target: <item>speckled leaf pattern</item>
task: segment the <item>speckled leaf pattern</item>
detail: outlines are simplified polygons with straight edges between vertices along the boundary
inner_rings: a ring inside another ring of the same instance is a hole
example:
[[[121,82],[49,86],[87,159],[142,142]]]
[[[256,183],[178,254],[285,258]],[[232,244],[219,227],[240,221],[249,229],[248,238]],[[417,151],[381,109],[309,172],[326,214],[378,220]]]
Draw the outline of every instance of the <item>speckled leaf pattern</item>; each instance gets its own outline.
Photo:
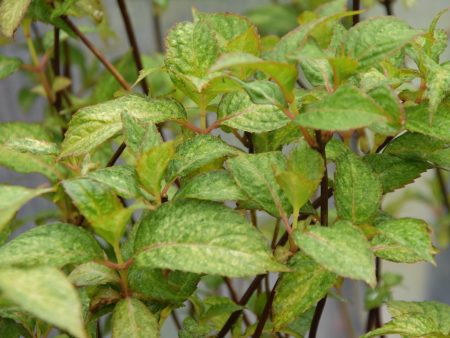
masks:
[[[219,138],[208,135],[199,135],[187,140],[178,147],[173,158],[169,163],[166,177],[169,182],[178,176],[183,177],[204,166],[216,160],[230,156],[235,156],[241,152],[237,149],[230,146],[224,142]]]
[[[41,268],[26,269],[8,268],[0,269],[0,288],[3,297],[18,305],[22,309],[47,322],[68,332],[76,338],[87,338],[82,317],[81,304],[76,291],[63,273],[56,269],[51,267],[39,267]]]
[[[58,155],[60,151],[58,144],[46,141],[39,140],[31,138],[16,138],[18,139],[13,139],[6,143],[7,147],[22,153],[28,153],[38,155]]]
[[[369,127],[378,123],[384,123],[386,120],[384,110],[374,100],[353,87],[341,86],[332,94],[319,102],[308,105],[305,111],[296,117],[296,122],[302,126],[310,128],[325,130],[346,130],[364,127]]]
[[[22,64],[22,62],[19,58],[0,55],[0,79],[3,79],[14,73],[15,71],[19,69]],[[0,7],[1,9],[1,5],[0,3]],[[0,26],[1,28],[1,24],[0,22]]]
[[[0,35],[3,35],[9,38],[12,38],[16,30],[20,24],[22,20],[25,15],[31,0],[2,0],[0,3]]]
[[[226,170],[221,170],[217,171],[213,171],[195,176],[178,190],[174,198],[185,198],[216,201],[226,201],[228,200],[233,201],[249,199],[248,198],[245,193],[239,188],[234,180]]]
[[[149,149],[158,145],[162,142],[162,139],[155,124],[151,122],[143,122],[140,120],[127,113],[122,113],[122,121],[123,125],[125,142],[128,148],[133,154],[134,156],[138,156],[142,153],[148,151]]]
[[[205,273],[241,277],[262,273],[266,271],[276,271],[285,270],[284,266],[276,262],[268,250],[263,236],[238,213],[222,205],[211,202],[190,200],[181,200],[171,203],[165,204],[143,219],[136,234],[135,241],[135,261],[138,266],[173,269],[198,273]]]
[[[305,232],[295,231],[294,236],[297,246],[315,261],[326,269],[335,273],[340,276],[365,281],[372,287],[376,285],[375,270],[375,261],[374,256],[370,249],[370,245],[361,230],[346,221],[339,221],[331,227],[312,226]]]
[[[54,157],[40,154],[24,153],[9,146],[10,143],[19,139],[30,138],[37,141],[48,142],[54,142],[56,141],[44,127],[36,123],[12,122],[0,123],[0,151],[2,155],[0,158],[0,165],[4,166],[17,172],[24,173],[40,173],[52,180],[56,180],[61,174],[61,167],[55,163]]]
[[[281,152],[268,152],[259,154],[246,154],[230,159],[226,162],[226,166],[229,170],[240,188],[248,195],[250,199],[257,203],[261,209],[265,210],[271,214],[278,217],[280,213],[279,209],[282,209],[288,215],[290,214],[291,206],[286,194],[278,184],[275,177],[276,171],[282,171],[286,169],[287,165],[287,161]]]
[[[173,142],[165,142],[165,143],[150,149],[139,157],[136,165],[136,169],[139,180],[145,190],[159,200],[160,199],[161,183],[169,163],[173,157],[175,152],[175,146]]]
[[[147,268],[131,266],[129,272],[129,282],[132,289],[148,297],[162,302],[178,304],[184,301],[195,291],[200,280],[201,275],[188,272],[173,270],[167,274],[167,270]]]
[[[27,266],[32,267],[38,265],[42,265],[58,267],[62,267],[68,264],[79,264],[103,257],[103,253],[101,248],[92,235],[83,229],[70,224],[60,223],[54,223],[33,228],[21,234],[17,237],[6,244],[0,247],[0,260],[3,266],[13,265],[16,266]]]
[[[383,153],[381,154],[371,154],[364,156],[363,160],[372,170],[382,184],[383,193],[388,193],[412,183],[424,172],[431,168],[431,166],[428,162],[412,159],[406,159],[391,155],[387,153]]]
[[[222,125],[250,132],[265,132],[281,128],[287,124],[290,120],[281,109],[271,104],[257,104],[253,103],[248,94],[242,91],[238,91],[227,94],[223,98],[218,109],[218,118],[223,120]]]
[[[369,221],[374,215],[379,208],[382,195],[382,187],[381,183],[377,177],[372,171],[369,166],[354,154],[349,154],[338,159],[336,163],[335,184],[335,199],[338,216],[355,224],[361,224]]]
[[[51,191],[51,189],[42,188],[40,189],[31,189],[24,187],[20,186],[0,185],[0,232],[14,217],[17,211],[25,204],[32,199],[47,192]]]
[[[160,338],[159,331],[158,322],[156,318],[146,305],[136,298],[126,298],[117,303],[113,311],[112,324],[112,338]]]
[[[429,73],[427,77],[427,88],[426,95],[429,100],[429,120],[433,122],[434,115],[443,99],[449,94],[450,90],[450,64],[445,64],[441,66],[436,65],[430,69]]]
[[[135,95],[129,95],[80,109],[71,120],[63,142],[60,157],[75,156],[86,154],[119,133],[123,126],[121,116],[124,112],[143,122],[148,122],[157,123],[169,120],[184,119],[186,115],[183,106],[173,100],[167,99],[154,99],[146,98]]]
[[[347,55],[358,60],[360,70],[365,70],[370,68],[371,66],[384,59],[392,56],[419,34],[420,32],[411,28],[405,21],[391,16],[387,17],[377,17],[366,20],[362,22],[350,29],[345,40],[345,50]]]
[[[337,281],[337,276],[333,273],[328,271],[308,257],[299,252],[291,258],[288,265],[293,271],[289,272],[283,273],[276,287],[276,292],[273,305],[274,324],[276,331],[286,326],[313,306],[322,298],[326,295],[328,290]]]
[[[77,266],[69,275],[68,278],[76,287],[89,286],[102,285],[110,283],[114,283],[118,284],[120,280],[119,276],[117,272],[109,268],[104,265],[92,261]]]
[[[434,262],[433,256],[436,252],[432,245],[431,238],[431,231],[426,222],[418,219],[408,218],[389,220],[376,225],[377,233],[371,240],[372,249],[377,256],[384,259],[396,262],[409,263],[414,263],[420,261]]]
[[[107,186],[113,190],[116,194],[124,198],[134,198],[139,196],[138,180],[136,172],[134,167],[130,165],[116,165],[116,166],[99,169],[91,172],[85,177],[101,183]]]
[[[418,302],[394,301],[388,302],[388,309],[393,319],[382,327],[365,334],[362,338],[374,337],[385,334],[399,334],[403,336],[412,337],[443,338],[450,334],[450,307],[449,305],[432,301]]]
[[[406,129],[415,132],[434,137],[444,141],[450,142],[450,105],[446,103],[439,105],[437,112],[433,116],[431,123],[430,122],[428,106],[425,104],[414,106],[405,107],[406,119]]]

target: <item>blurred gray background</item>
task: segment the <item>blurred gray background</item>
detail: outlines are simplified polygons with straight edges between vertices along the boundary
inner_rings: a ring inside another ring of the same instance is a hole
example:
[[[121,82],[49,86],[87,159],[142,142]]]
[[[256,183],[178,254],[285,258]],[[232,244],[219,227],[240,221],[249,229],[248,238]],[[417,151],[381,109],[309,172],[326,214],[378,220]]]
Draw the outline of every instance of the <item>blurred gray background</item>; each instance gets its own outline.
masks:
[[[429,264],[416,264],[412,265],[387,263],[383,264],[383,270],[402,274],[404,278],[402,286],[395,288],[394,297],[401,300],[436,300],[450,304],[450,252],[444,249],[436,258],[436,267]],[[191,20],[191,8],[195,7],[204,11],[219,11],[240,12],[271,1],[255,0],[198,0],[194,1],[184,0],[172,0],[167,11],[162,15],[162,24],[164,33],[176,22],[184,20]],[[29,121],[40,121],[42,117],[43,99],[36,103],[30,112],[23,112],[17,101],[17,96],[21,88],[27,85],[28,78],[22,74],[18,73],[0,82],[0,122],[20,120]],[[156,43],[154,38],[150,0],[128,0],[127,5],[134,24],[139,45],[142,53],[153,53],[156,49]],[[450,0],[417,0],[411,8],[405,6],[403,1],[398,0],[394,6],[394,13],[417,28],[426,28],[436,13],[450,5]],[[93,36],[89,36],[109,58],[121,55],[128,50],[127,39],[116,1],[112,0],[103,0],[111,28],[119,36],[105,44]],[[345,332],[345,321],[340,313],[342,304],[332,299],[327,304],[318,337],[348,338],[349,334]],[[352,298],[347,305],[352,314],[351,319],[358,335],[364,327],[366,316],[361,307],[364,297],[364,288],[360,283],[348,282],[344,288],[344,295]],[[0,168],[0,183],[29,186],[34,187],[46,181],[38,175],[22,175]],[[436,221],[433,210],[422,203],[413,202],[405,204],[396,216],[407,216],[425,219],[432,224]],[[11,44],[0,47],[0,54],[20,57],[28,62],[27,50],[22,44]],[[25,217],[45,208],[49,208],[52,205],[43,199],[35,199],[24,207],[19,213],[19,217]],[[429,171],[404,190],[417,190],[425,194],[431,194],[427,180],[432,179],[433,173]],[[167,320],[167,324],[163,327],[162,337],[176,337],[171,320]],[[377,5],[362,15],[362,18],[371,16],[384,14],[384,7]],[[386,196],[384,201],[385,205],[396,201],[406,192],[402,191],[392,193]],[[450,32],[450,17],[448,13],[441,19],[440,26]],[[246,283],[244,282],[235,283],[243,291]],[[448,49],[442,59],[449,60],[450,53]],[[23,41],[20,30],[15,38],[19,41]],[[384,311],[383,318],[387,319],[389,315]],[[43,31],[49,28],[42,26]],[[91,58],[88,52],[86,58]]]

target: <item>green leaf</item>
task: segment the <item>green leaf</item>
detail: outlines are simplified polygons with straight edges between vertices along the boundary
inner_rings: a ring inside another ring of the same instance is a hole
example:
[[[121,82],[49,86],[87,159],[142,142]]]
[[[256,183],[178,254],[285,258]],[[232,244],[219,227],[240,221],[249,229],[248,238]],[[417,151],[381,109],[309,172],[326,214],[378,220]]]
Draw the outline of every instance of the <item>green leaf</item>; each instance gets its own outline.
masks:
[[[103,251],[93,236],[83,229],[70,224],[60,223],[54,223],[33,228],[21,234],[6,244],[0,247],[0,260],[3,266],[23,266],[32,267],[38,265],[54,266],[59,268],[71,264],[79,264],[103,257]]]
[[[201,21],[206,24],[213,33],[222,51],[229,52],[244,52],[256,55],[259,55],[260,51],[260,40],[258,32],[255,26],[246,18],[237,14],[231,13],[205,13],[194,10],[193,14],[196,21]]]
[[[86,177],[107,186],[113,190],[116,194],[124,198],[134,198],[140,196],[138,185],[138,180],[136,172],[134,167],[130,165],[116,165],[116,166],[104,168],[93,171],[89,173]]]
[[[128,148],[133,154],[136,157],[154,147],[162,143],[162,139],[155,124],[150,122],[143,122],[129,114],[123,112],[122,118],[124,133],[125,142]]]
[[[304,141],[301,141],[289,155],[287,165],[287,170],[277,174],[276,179],[285,192],[294,210],[297,213],[303,205],[307,203],[312,194],[316,191],[319,184],[322,178],[324,170],[324,162],[320,154],[316,151],[310,148],[308,144]]]
[[[77,112],[69,123],[69,127],[62,145],[62,151],[59,157],[76,156],[86,154],[117,134],[121,131],[123,126],[122,122],[121,115],[125,113],[145,123],[157,123],[169,120],[182,119],[186,117],[184,109],[182,105],[173,100],[165,99],[151,99],[142,97],[135,95],[128,95],[119,98],[95,105],[83,108]]]
[[[2,337],[13,338],[17,338],[24,337],[28,338],[29,334],[22,325],[15,322],[14,320],[5,318],[0,318],[0,334]]]
[[[195,291],[200,280],[200,275],[188,272],[174,270],[167,272],[167,270],[136,267],[132,265],[129,270],[129,280],[130,286],[133,290],[142,294],[152,299],[166,303],[171,303],[178,304],[184,302]]]
[[[354,224],[361,224],[371,220],[379,208],[382,195],[382,184],[367,164],[353,154],[349,154],[339,158],[336,163],[335,184],[335,202],[338,215],[343,219],[351,221]]]
[[[26,13],[31,0],[2,0],[0,3],[0,34],[6,36],[4,37],[12,38],[16,30],[17,29]]]
[[[236,201],[249,199],[246,195],[236,184],[233,178],[224,170],[217,171],[213,171],[198,175],[187,181],[177,192],[174,198],[186,198],[215,201]]]
[[[406,107],[405,111],[406,115],[406,129],[415,132],[434,137],[440,140],[450,142],[450,105],[446,103],[442,103],[439,107],[433,117],[432,121],[430,121],[428,107],[424,104]]]
[[[97,183],[87,178],[79,178],[81,179],[66,180],[62,182],[65,190],[79,210],[91,224],[95,231],[112,245],[116,245],[121,238],[125,230],[126,225],[134,210],[131,208],[125,209],[116,195],[114,195],[111,189],[101,183]]]
[[[425,94],[429,101],[429,118],[432,122],[435,113],[436,113],[439,106],[443,100],[450,92],[450,64],[445,64],[440,66],[436,64],[429,70],[429,72],[427,75],[427,90]]]
[[[38,155],[58,155],[60,151],[59,147],[56,143],[45,141],[38,140],[31,138],[16,138],[18,139],[13,139],[6,143],[6,146],[16,151],[23,153],[28,153]]]
[[[402,119],[402,108],[400,102],[398,98],[393,90],[386,86],[380,86],[369,91],[368,94],[378,105],[382,107],[385,116],[387,120],[385,125],[377,125],[372,128],[375,132],[383,134],[391,135],[395,135],[401,129]]]
[[[296,122],[302,126],[315,129],[328,130],[347,130],[371,126],[378,123],[382,123],[386,120],[384,111],[374,100],[362,93],[357,89],[353,87],[341,86],[332,94],[319,102],[308,105],[305,111],[296,117]]]
[[[328,271],[303,254],[298,252],[294,257],[291,258],[288,266],[294,271],[283,273],[276,287],[276,292],[273,305],[274,324],[276,332],[293,321],[312,307],[322,298],[326,295],[328,290],[337,281],[337,276],[333,273]]]
[[[112,320],[112,336],[115,338],[156,338],[160,337],[159,332],[158,322],[156,318],[144,303],[134,298],[127,298],[120,301],[114,308]]]
[[[222,205],[204,201],[181,200],[171,203],[166,203],[143,219],[135,238],[135,260],[137,265],[143,267],[165,268],[200,273],[215,274],[229,276],[248,276],[269,271],[279,271],[285,269],[283,265],[277,263],[267,249],[265,240],[261,234],[238,213]]]
[[[219,105],[217,114],[219,119],[223,119],[222,125],[223,125],[245,131],[259,133],[278,129],[288,124],[290,120],[281,109],[272,104],[254,104],[248,94],[242,91],[236,91],[228,94],[224,96]]]
[[[276,130],[270,132],[255,134],[252,135],[252,139],[254,144],[256,153],[281,150],[283,146],[297,140],[301,137],[301,132],[296,123],[290,122],[286,126]]]
[[[170,161],[174,157],[175,149],[174,142],[166,142],[151,149],[143,154],[138,160],[136,165],[136,169],[139,180],[146,191],[153,195],[160,202],[161,183]]]
[[[422,261],[434,262],[433,255],[435,251],[432,245],[430,234],[431,231],[427,224],[422,220],[410,218],[401,218],[403,219],[389,220],[376,225],[377,233],[371,241],[372,249],[377,256],[384,259],[396,262],[411,263]]]
[[[420,160],[400,158],[389,154],[389,153],[385,151],[381,154],[372,154],[366,155],[363,159],[366,164],[368,164],[382,185],[383,193],[391,192],[413,182],[424,172],[432,167],[426,162]]]
[[[359,70],[366,70],[384,59],[392,56],[419,34],[419,31],[412,29],[404,20],[390,16],[377,17],[366,20],[351,28],[348,32],[344,45],[346,55],[359,61]]]
[[[19,58],[13,57],[9,57],[1,55],[0,56],[0,79],[3,79],[7,77],[12,74],[21,67],[22,63],[22,62]],[[0,2],[0,6],[1,8],[1,4]],[[1,25],[0,28],[1,30]]]
[[[39,189],[31,189],[24,187],[20,186],[16,186],[0,185],[0,231],[13,219],[17,211],[25,204],[32,199],[38,196],[48,192],[52,191],[52,189],[45,188]]]
[[[445,338],[450,332],[450,305],[434,302],[417,302],[395,301],[388,302],[388,309],[391,314],[393,319],[382,327],[372,331],[361,337],[366,338],[373,337],[385,334],[399,334],[403,336],[414,337]]]
[[[23,270],[15,268],[8,268],[0,269],[0,289],[4,297],[17,305],[24,310],[45,321],[68,332],[77,338],[83,338],[87,337],[83,323],[81,308],[81,304],[75,289],[66,278],[64,274],[52,267],[41,267],[37,268]]]
[[[286,160],[281,152],[268,152],[259,154],[249,154],[241,155],[227,161],[226,165],[234,178],[237,184],[252,200],[258,204],[261,209],[265,210],[276,217],[280,216],[280,209],[289,216],[291,207],[288,199],[285,193],[277,183],[275,176],[276,172],[281,171],[286,169]]]
[[[119,284],[120,278],[117,272],[101,264],[93,262],[87,262],[76,267],[70,274],[68,278],[74,285],[78,287],[89,286],[101,285],[111,283]]]
[[[269,61],[261,59],[253,55],[244,53],[230,53],[228,54],[223,54],[211,68],[210,71],[213,72],[222,71],[228,69],[236,69],[240,71],[260,71],[266,74],[274,81],[278,84],[288,102],[292,102],[294,98],[293,91],[297,77],[297,69],[294,65],[282,62]]]
[[[294,7],[295,6],[283,4],[275,4],[270,4],[260,5],[245,12],[246,16],[257,26],[260,33],[263,37],[273,34],[280,36],[285,34],[296,27],[298,25],[297,20],[297,13]]]
[[[17,172],[24,173],[30,173],[34,172],[41,173],[52,180],[56,180],[64,170],[59,165],[55,165],[55,160],[53,156],[33,154],[28,152],[24,153],[13,148],[7,145],[18,140],[28,138],[38,141],[53,143],[57,140],[45,129],[39,124],[19,122],[11,122],[7,123],[0,123],[0,151],[2,155],[0,158],[0,165],[4,166]]]
[[[178,147],[174,156],[170,162],[167,169],[167,181],[171,181],[178,176],[183,177],[208,164],[216,160],[230,156],[236,156],[241,152],[237,149],[228,145],[219,138],[208,135],[199,135],[185,141]]]
[[[309,256],[324,268],[341,276],[359,280],[363,280],[373,287],[376,285],[375,270],[375,260],[370,248],[369,243],[360,229],[353,226],[350,222],[344,221],[339,221],[331,227],[311,226],[306,232],[294,231],[294,237],[297,245]]]

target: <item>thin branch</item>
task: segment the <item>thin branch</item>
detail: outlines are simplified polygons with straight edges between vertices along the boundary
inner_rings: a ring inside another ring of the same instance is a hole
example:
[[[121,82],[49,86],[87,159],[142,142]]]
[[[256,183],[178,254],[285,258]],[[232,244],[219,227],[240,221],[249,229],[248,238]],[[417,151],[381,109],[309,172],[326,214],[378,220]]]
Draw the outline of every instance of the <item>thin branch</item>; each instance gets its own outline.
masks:
[[[232,284],[232,282],[229,277],[224,277],[224,280],[231,297],[232,300],[236,303],[240,302],[239,301],[239,299],[237,293],[234,288]],[[251,323],[244,311],[243,313],[243,319],[247,327],[251,325]]]
[[[443,206],[448,214],[450,211],[450,201],[447,186],[442,172],[440,168],[436,168],[436,175],[438,182],[441,194]]]
[[[152,17],[154,36],[156,44],[156,48],[157,52],[162,53],[164,52],[164,44],[162,34],[162,29],[160,17],[161,13],[159,13],[157,8],[155,7],[157,6],[153,6],[152,9]]]
[[[392,4],[393,6],[393,0],[380,0],[381,4],[384,5],[385,9],[387,15],[393,15],[393,9]]]
[[[87,39],[87,38],[70,19],[66,16],[61,16],[62,19],[79,38],[85,45],[97,58],[107,69],[114,77],[121,86],[127,91],[131,91],[132,88],[118,71],[106,58],[103,53],[96,48],[91,41]]]
[[[173,311],[172,309],[171,313],[171,317],[178,331],[180,331],[182,328],[182,326],[177,314],[174,309]]]
[[[54,78],[60,76],[60,29],[56,27],[54,27],[54,46],[53,51],[52,66]],[[61,111],[62,107],[61,94],[60,92],[56,92],[55,95],[56,95],[54,104],[57,111],[57,112]]]
[[[361,6],[360,1],[361,0],[353,0],[352,5],[352,10],[355,11],[359,11]],[[353,26],[359,23],[360,21],[360,15],[359,13],[357,14],[352,16],[352,24]]]
[[[112,157],[108,162],[106,166],[109,167],[113,166],[116,162],[125,149],[126,148],[126,144],[122,142],[116,151],[113,155]]]
[[[271,312],[273,302],[275,295],[275,291],[278,280],[277,282],[272,289],[272,290],[267,300],[264,308],[256,328],[254,334],[251,336],[254,338],[258,338],[262,335],[264,327],[268,319]]]
[[[140,52],[139,48],[132,25],[126,5],[125,0],[117,0],[118,4],[124,23],[128,39],[132,50],[132,54],[134,59],[138,75],[143,68]],[[149,93],[149,88],[145,78],[140,82],[143,91],[147,96]]]

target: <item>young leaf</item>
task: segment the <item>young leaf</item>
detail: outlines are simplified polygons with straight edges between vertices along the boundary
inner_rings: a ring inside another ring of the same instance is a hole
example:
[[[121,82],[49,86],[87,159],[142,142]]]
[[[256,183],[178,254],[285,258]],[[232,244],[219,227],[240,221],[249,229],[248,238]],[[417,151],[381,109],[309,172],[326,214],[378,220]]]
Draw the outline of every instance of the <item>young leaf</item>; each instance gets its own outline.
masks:
[[[13,218],[18,210],[25,204],[32,199],[38,196],[48,192],[52,191],[52,189],[45,188],[39,189],[31,189],[24,187],[20,186],[16,186],[0,185],[0,232]]]
[[[300,252],[291,258],[288,265],[293,271],[289,272],[283,273],[276,287],[276,292],[273,305],[274,325],[277,331],[289,324],[316,304],[322,298],[326,295],[328,290],[337,281],[337,276],[333,273],[328,271]]]
[[[249,198],[246,195],[236,184],[233,178],[224,169],[219,171],[213,171],[195,176],[184,184],[177,192],[174,198],[186,198],[215,201],[223,201],[232,200],[230,201],[245,200]]]
[[[79,264],[103,257],[103,251],[93,236],[83,229],[70,224],[60,223],[54,223],[33,228],[21,234],[6,244],[0,247],[0,260],[3,266],[23,266],[32,267],[38,265],[54,266],[59,268],[71,264]]]
[[[114,245],[119,242],[125,230],[126,225],[134,210],[131,208],[125,209],[116,195],[113,194],[111,189],[104,185],[85,178],[66,180],[62,183],[66,192],[80,211],[91,224],[96,232],[111,244]]]
[[[89,173],[86,177],[107,186],[113,190],[116,194],[124,198],[134,198],[140,195],[138,185],[138,178],[134,167],[129,165],[116,165],[116,166],[104,168],[93,171]]]
[[[178,304],[184,302],[195,291],[200,280],[200,275],[188,272],[173,270],[167,274],[165,270],[148,268],[136,267],[132,265],[129,270],[129,280],[130,286],[133,290],[142,294],[152,299],[166,303]]]
[[[175,155],[168,165],[167,172],[167,181],[171,181],[178,176],[183,177],[208,164],[216,160],[230,156],[235,156],[239,154],[239,150],[228,145],[219,138],[208,135],[199,135],[187,140],[177,148]]]
[[[382,194],[382,186],[379,180],[371,170],[369,166],[353,154],[349,154],[338,159],[336,163],[335,184],[335,197],[337,213],[343,219],[351,221],[354,224],[361,224],[367,222],[374,216],[380,205]]]
[[[432,121],[430,121],[428,109],[427,105],[423,104],[413,106],[409,106],[405,108],[406,116],[406,129],[415,132],[434,137],[440,140],[450,142],[450,106],[446,103],[442,103],[439,107],[433,117]]]
[[[126,298],[117,303],[113,311],[112,324],[112,337],[117,338],[156,338],[160,337],[159,332],[158,322],[156,318],[144,303],[134,298]]]
[[[111,283],[117,284],[121,281],[117,272],[101,264],[93,262],[88,262],[78,266],[69,274],[68,278],[76,287],[101,285]]]
[[[135,261],[138,266],[147,267],[174,269],[199,273],[215,274],[229,276],[247,276],[262,273],[266,271],[276,271],[285,270],[284,266],[276,262],[267,249],[264,237],[253,228],[244,218],[234,211],[222,205],[211,202],[188,200],[181,200],[171,203],[166,203],[143,219],[136,234],[135,241]]]
[[[401,218],[403,219],[389,220],[376,225],[377,233],[371,241],[372,249],[377,256],[384,259],[396,262],[413,263],[420,261],[434,262],[433,255],[436,252],[432,245],[430,234],[430,230],[427,224],[421,220],[410,218]]]
[[[169,163],[173,157],[175,152],[175,147],[174,142],[166,142],[151,149],[143,154],[138,160],[136,165],[136,169],[139,180],[144,188],[160,202],[161,183]]]
[[[333,94],[318,102],[308,105],[305,112],[296,117],[296,122],[302,126],[310,128],[326,130],[346,130],[371,126],[386,121],[384,110],[372,99],[353,87],[345,86],[340,86]]]
[[[217,114],[219,119],[223,119],[222,125],[245,131],[259,133],[274,130],[285,126],[290,120],[281,109],[272,104],[254,104],[248,94],[242,91],[236,91],[228,94],[224,96],[219,105]]]
[[[277,181],[285,192],[293,208],[297,213],[303,205],[307,203],[312,194],[316,191],[319,184],[322,178],[324,170],[324,163],[320,154],[316,151],[310,148],[308,144],[304,141],[302,141],[293,149],[288,158],[287,166],[287,170],[279,172],[276,177]]]
[[[346,36],[344,49],[347,55],[352,58],[358,60],[360,70],[367,70],[373,65],[386,58],[392,56],[419,34],[419,31],[413,29],[403,20],[390,16],[377,17],[366,20],[351,28]]]
[[[183,119],[187,116],[182,105],[173,100],[167,99],[151,99],[142,97],[135,95],[128,95],[119,98],[95,105],[83,108],[77,112],[71,120],[62,145],[62,151],[59,157],[76,156],[86,154],[117,134],[121,131],[123,126],[121,116],[122,114],[126,113],[144,123],[157,123],[169,120]]]
[[[129,114],[123,112],[122,117],[122,121],[123,125],[125,142],[128,148],[133,154],[136,157],[154,147],[162,143],[162,139],[159,133],[157,128],[154,123],[143,122]]]
[[[291,209],[289,201],[285,193],[277,183],[275,176],[276,171],[281,171],[286,169],[286,160],[281,152],[269,152],[258,154],[249,154],[241,155],[227,161],[226,165],[234,178],[237,184],[252,200],[258,204],[260,208],[277,217],[283,212],[288,215]]]
[[[1,55],[0,56],[0,79],[3,79],[14,73],[15,71],[19,69],[22,64],[22,62],[19,58],[13,57],[9,57]],[[0,5],[0,10],[1,8],[1,3]]]
[[[4,35],[5,37],[12,38],[15,32],[26,13],[31,0],[2,0],[0,3],[0,35]]]
[[[427,87],[426,96],[429,100],[429,118],[431,122],[439,106],[445,97],[449,94],[450,90],[450,64],[446,64],[440,65],[435,64],[429,71],[429,74],[427,74]]]
[[[339,221],[331,227],[323,227],[317,226],[309,227],[306,232],[297,231],[293,233],[297,245],[309,256],[324,268],[341,276],[359,280],[363,280],[373,287],[376,283],[375,272],[375,260],[370,248],[369,243],[361,231],[349,222],[345,221]]]
[[[87,336],[84,328],[81,309],[81,304],[75,289],[66,278],[64,274],[52,267],[42,267],[38,268],[28,269],[6,268],[0,269],[0,288],[3,297],[16,304],[22,309],[47,322],[68,332],[76,338],[86,338]]]
[[[387,193],[403,187],[406,185],[411,183],[431,167],[427,162],[415,159],[407,159],[391,155],[385,151],[381,154],[371,154],[364,156],[363,160],[372,170],[382,184],[383,193]]]
[[[27,153],[39,155],[58,155],[60,151],[59,147],[56,143],[45,141],[38,140],[31,138],[16,138],[18,139],[13,139],[6,143],[6,146],[12,149],[22,153]]]

